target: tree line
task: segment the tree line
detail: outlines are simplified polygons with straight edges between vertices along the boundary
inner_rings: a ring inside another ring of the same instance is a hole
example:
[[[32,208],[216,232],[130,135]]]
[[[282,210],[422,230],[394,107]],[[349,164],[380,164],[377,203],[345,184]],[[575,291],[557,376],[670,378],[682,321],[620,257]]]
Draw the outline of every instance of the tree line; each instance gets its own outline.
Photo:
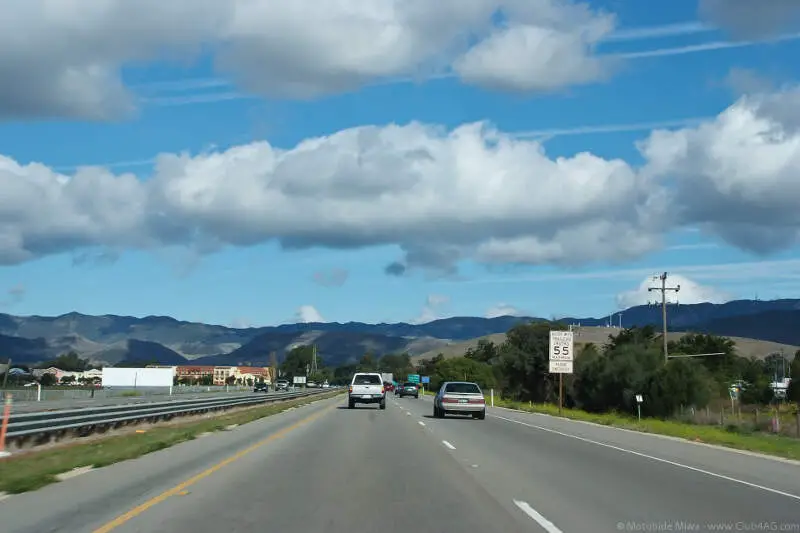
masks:
[[[791,362],[780,354],[772,354],[763,359],[742,357],[736,353],[734,341],[724,337],[700,334],[689,334],[667,344],[670,355],[720,354],[664,360],[661,337],[652,326],[626,329],[609,337],[605,345],[586,344],[580,347],[574,363],[574,374],[565,376],[564,405],[592,412],[635,411],[637,394],[643,395],[642,413],[648,416],[669,417],[684,407],[702,408],[721,398],[728,398],[731,384],[741,385],[740,402],[748,404],[770,404],[776,400],[771,384],[775,378],[792,377],[787,400],[800,403],[800,350]],[[516,326],[507,333],[506,340],[499,344],[483,340],[459,357],[445,358],[442,354],[419,363],[418,372],[430,376],[433,388],[448,380],[466,380],[478,382],[485,389],[493,388],[501,397],[518,401],[555,402],[558,397],[558,375],[549,373],[549,331],[568,329],[559,323],[541,322]]]

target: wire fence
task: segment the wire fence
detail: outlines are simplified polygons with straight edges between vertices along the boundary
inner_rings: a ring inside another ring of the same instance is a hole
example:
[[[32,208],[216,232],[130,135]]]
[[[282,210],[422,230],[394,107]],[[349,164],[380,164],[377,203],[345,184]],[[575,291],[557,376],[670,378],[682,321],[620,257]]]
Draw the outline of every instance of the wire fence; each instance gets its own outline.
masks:
[[[800,410],[794,405],[787,403],[782,403],[770,407],[750,405],[717,406],[713,408],[696,409],[688,408],[682,410],[677,416],[678,420],[685,422],[702,425],[715,425],[745,433],[754,432],[773,433],[791,437],[800,438]]]

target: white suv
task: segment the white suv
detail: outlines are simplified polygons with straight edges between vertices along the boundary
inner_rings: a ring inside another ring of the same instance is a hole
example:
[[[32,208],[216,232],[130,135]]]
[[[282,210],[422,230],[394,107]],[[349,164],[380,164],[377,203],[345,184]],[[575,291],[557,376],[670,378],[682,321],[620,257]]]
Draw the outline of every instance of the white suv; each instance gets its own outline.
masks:
[[[353,378],[349,387],[348,396],[348,407],[351,409],[355,408],[356,403],[378,403],[381,410],[386,408],[386,401],[385,388],[381,373],[356,373]]]

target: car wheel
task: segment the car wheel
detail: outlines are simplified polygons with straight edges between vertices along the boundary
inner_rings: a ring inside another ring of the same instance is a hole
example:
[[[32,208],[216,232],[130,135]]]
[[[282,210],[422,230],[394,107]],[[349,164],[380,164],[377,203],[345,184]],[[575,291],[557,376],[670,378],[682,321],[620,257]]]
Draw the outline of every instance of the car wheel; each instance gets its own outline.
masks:
[[[386,409],[386,404],[385,400],[384,400],[380,402],[380,409],[382,410]]]
[[[486,415],[486,411],[484,410],[485,411],[481,411],[477,416],[478,419],[481,420],[485,420]]]
[[[348,408],[350,409],[354,409],[355,405],[355,402],[351,401],[349,401],[348,404]]]
[[[414,397],[415,399],[419,399],[417,398],[420,396],[416,395]]]
[[[434,406],[433,411],[433,417],[435,418],[439,418],[439,414],[438,409],[436,406]]]

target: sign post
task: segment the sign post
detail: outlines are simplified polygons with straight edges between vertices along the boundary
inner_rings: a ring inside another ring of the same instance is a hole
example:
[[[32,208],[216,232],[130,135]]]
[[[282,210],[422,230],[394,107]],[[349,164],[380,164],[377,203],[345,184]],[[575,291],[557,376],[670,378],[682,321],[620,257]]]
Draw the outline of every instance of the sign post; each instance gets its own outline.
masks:
[[[573,368],[574,337],[572,331],[550,331],[549,348],[549,372],[559,374],[559,415],[562,415],[563,405],[563,374],[573,374]]]
[[[636,394],[635,397],[637,404],[637,409],[638,419],[640,423],[641,421],[641,404],[643,401],[643,395],[639,394]]]

